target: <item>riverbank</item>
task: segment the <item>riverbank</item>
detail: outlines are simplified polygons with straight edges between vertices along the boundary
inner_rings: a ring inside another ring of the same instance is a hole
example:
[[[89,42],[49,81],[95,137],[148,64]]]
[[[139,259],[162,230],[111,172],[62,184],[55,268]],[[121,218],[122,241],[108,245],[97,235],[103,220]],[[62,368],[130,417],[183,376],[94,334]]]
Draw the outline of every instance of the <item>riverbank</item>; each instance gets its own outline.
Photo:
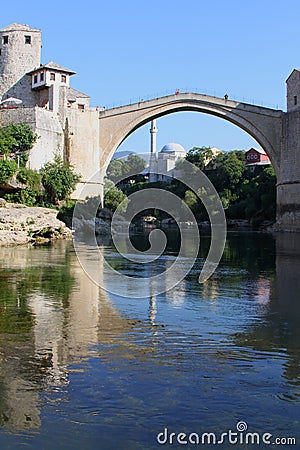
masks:
[[[5,246],[30,244],[42,244],[57,239],[72,238],[72,231],[61,221],[57,219],[58,210],[41,207],[28,207],[21,204],[9,203],[1,198],[0,209],[0,246]]]

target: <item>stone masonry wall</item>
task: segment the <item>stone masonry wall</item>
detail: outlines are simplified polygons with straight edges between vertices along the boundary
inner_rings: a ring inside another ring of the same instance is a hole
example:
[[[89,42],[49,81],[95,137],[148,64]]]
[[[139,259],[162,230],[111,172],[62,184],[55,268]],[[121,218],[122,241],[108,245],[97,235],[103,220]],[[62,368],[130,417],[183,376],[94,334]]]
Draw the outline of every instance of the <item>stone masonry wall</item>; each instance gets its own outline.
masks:
[[[283,146],[281,154],[280,169],[280,173],[277,182],[277,227],[282,230],[296,231],[300,231],[300,174],[299,170],[300,164],[300,110],[294,112],[286,113],[283,122]]]
[[[99,170],[100,155],[99,136],[99,112],[92,110],[86,110],[82,111],[73,109],[70,109],[67,116],[68,120],[70,152],[69,159],[70,163],[75,167],[77,172],[81,175],[82,179],[73,195],[73,198],[84,198],[87,196],[93,196],[102,195],[102,185]],[[85,184],[84,192],[81,196],[81,190]]]
[[[24,77],[24,74],[32,70],[40,65],[41,39],[41,31],[32,29],[27,30],[26,25],[23,29],[16,29],[0,31],[0,46],[1,50],[0,67],[0,98],[8,91],[10,87],[18,83],[20,79]],[[31,38],[31,44],[25,44],[25,35],[29,35]],[[8,43],[4,44],[2,40],[3,35],[8,37]]]
[[[5,126],[12,122],[17,124],[23,122],[27,123],[38,136],[38,138],[33,148],[30,152],[29,159],[27,164],[29,168],[38,170],[47,162],[53,160],[54,154],[58,153],[63,157],[63,150],[64,142],[63,131],[56,114],[51,111],[39,107],[27,108],[21,108],[9,109],[4,109],[0,110],[0,126]]]
[[[22,107],[32,107],[39,104],[39,92],[31,90],[31,76],[25,75],[20,79],[6,91],[5,98],[12,97],[22,100]]]

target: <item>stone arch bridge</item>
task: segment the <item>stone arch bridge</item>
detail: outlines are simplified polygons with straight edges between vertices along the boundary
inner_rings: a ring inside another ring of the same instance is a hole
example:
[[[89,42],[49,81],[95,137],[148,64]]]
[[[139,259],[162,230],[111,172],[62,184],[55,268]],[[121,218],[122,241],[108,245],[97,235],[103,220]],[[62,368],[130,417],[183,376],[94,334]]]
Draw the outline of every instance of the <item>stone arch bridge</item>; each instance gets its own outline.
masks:
[[[99,156],[101,173],[104,173],[116,149],[130,134],[143,125],[152,120],[171,113],[182,111],[194,111],[213,115],[228,121],[241,128],[254,138],[269,156],[277,176],[277,229],[300,230],[300,112],[295,111],[287,113],[282,111],[216,97],[193,93],[180,93],[105,110],[99,112]],[[99,193],[99,185],[104,180],[94,179],[90,184],[96,183]],[[89,176],[93,175],[92,170]],[[97,168],[93,167],[93,172]]]

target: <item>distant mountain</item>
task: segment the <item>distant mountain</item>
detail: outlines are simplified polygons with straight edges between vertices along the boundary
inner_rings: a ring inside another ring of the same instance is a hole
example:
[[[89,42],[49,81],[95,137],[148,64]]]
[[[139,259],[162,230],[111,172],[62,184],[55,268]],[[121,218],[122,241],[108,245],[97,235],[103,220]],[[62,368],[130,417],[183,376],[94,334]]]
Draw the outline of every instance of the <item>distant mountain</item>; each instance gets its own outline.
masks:
[[[135,152],[131,151],[127,150],[129,151],[124,150],[126,151],[119,151],[118,153],[118,151],[113,154],[115,155],[113,155],[111,160],[122,158],[126,157],[131,154],[135,154]]]
[[[145,160],[148,165],[149,163],[150,154],[148,153],[137,153],[133,151],[126,150],[124,151],[115,152],[112,158],[112,160],[116,159],[125,158],[129,156],[130,154],[134,154],[137,155]]]

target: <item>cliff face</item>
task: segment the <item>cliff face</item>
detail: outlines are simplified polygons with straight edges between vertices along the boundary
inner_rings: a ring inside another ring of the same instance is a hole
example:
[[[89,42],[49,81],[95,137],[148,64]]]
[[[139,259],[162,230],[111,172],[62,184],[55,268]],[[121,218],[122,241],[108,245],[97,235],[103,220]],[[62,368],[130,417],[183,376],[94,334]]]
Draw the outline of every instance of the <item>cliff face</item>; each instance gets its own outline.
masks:
[[[42,243],[52,240],[62,238],[71,238],[72,234],[70,229],[62,222],[56,218],[58,211],[56,210],[40,207],[28,207],[18,204],[8,203],[1,199],[0,208],[0,245],[19,245],[31,243],[35,244]]]

